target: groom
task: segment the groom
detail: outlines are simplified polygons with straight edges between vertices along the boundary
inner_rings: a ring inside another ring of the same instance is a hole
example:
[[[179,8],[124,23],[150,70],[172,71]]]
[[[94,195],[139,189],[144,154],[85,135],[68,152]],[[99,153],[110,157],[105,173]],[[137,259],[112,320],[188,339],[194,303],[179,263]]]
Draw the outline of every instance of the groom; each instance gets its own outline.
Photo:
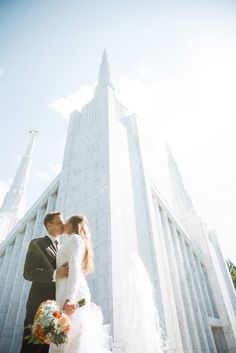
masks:
[[[56,268],[56,255],[59,243],[59,237],[63,232],[64,224],[61,212],[54,212],[46,215],[44,219],[44,224],[47,230],[47,235],[43,237],[34,239],[30,242],[25,261],[24,272],[23,276],[27,280],[32,282],[26,306],[26,315],[24,323],[24,327],[25,327],[33,323],[36,312],[41,302],[50,299],[55,301],[55,284],[56,278],[60,278],[67,277],[69,269],[68,264],[65,264],[57,269]],[[47,353],[49,349],[49,345],[43,345],[29,344],[25,337],[29,334],[29,330],[25,329],[20,353]]]

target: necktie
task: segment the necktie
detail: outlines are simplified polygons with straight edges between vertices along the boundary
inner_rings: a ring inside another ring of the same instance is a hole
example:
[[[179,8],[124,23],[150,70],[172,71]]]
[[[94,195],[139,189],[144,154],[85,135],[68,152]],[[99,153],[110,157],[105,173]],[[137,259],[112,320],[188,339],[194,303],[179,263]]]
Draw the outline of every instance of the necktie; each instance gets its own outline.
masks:
[[[54,244],[56,251],[58,250],[58,241],[56,240],[55,239]]]

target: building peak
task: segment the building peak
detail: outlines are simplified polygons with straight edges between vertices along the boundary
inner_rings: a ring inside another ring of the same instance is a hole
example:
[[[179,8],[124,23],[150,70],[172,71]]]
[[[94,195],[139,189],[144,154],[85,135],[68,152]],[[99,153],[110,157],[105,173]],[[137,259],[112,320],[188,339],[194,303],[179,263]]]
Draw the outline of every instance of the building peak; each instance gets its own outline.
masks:
[[[17,216],[23,214],[23,206],[26,187],[27,186],[32,159],[32,155],[36,140],[39,134],[40,133],[36,130],[29,131],[30,141],[28,145],[25,153],[22,158],[14,179],[9,190],[5,196],[0,212],[9,212]]]
[[[168,160],[169,162],[172,158],[173,161],[174,159],[171,149],[167,140],[165,140],[166,152],[167,152]]]
[[[110,66],[107,57],[107,53],[105,49],[104,49],[102,57],[102,59],[99,70],[98,81],[95,91],[95,96],[100,93],[104,90],[104,88],[110,87],[110,88],[114,89],[114,88],[111,82],[110,73]]]
[[[102,62],[108,62],[107,58],[107,54],[106,49],[104,49],[102,57]]]

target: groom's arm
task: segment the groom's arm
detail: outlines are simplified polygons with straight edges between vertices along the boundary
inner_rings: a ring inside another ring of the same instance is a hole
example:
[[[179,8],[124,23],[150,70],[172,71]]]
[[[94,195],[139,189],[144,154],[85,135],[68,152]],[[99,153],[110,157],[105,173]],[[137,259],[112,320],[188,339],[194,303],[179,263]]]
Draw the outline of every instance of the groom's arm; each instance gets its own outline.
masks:
[[[55,270],[46,256],[36,239],[35,239],[30,242],[25,261],[24,270],[24,271],[23,275],[26,280],[34,282],[41,282],[43,283],[52,282],[53,278],[53,274]],[[45,269],[42,263],[43,258],[43,262],[48,264],[47,268]]]

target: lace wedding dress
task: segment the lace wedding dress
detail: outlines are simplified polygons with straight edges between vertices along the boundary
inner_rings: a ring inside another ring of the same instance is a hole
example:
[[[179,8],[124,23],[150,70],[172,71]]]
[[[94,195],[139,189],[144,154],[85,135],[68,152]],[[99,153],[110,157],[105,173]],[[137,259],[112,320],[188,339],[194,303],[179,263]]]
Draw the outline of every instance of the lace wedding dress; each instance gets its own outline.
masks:
[[[111,338],[108,334],[107,326],[103,324],[103,316],[100,307],[91,301],[90,291],[84,274],[82,270],[82,265],[85,249],[85,245],[83,240],[79,234],[73,234],[67,237],[67,242],[61,246],[57,253],[57,268],[67,262],[69,263],[69,273],[68,278],[57,279],[56,284],[56,302],[62,307],[66,299],[69,299],[73,302],[77,302],[84,297],[86,301],[86,305],[76,309],[74,313],[70,315],[71,325],[71,329],[68,336],[68,342],[57,347],[55,344],[50,344],[49,353],[110,353]]]

